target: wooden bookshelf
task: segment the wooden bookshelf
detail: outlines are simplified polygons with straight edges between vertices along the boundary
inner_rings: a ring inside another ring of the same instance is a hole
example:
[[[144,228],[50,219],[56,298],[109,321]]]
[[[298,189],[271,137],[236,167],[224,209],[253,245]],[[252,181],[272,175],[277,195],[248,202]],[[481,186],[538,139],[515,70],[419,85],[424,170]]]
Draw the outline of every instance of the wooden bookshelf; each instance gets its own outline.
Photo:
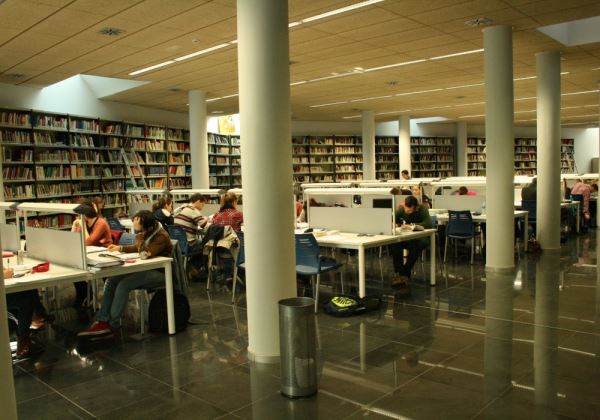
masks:
[[[577,169],[575,164],[574,155],[574,139],[561,139],[561,174],[572,174],[577,173]]]
[[[361,137],[353,136],[300,136],[292,138],[292,151],[294,182],[327,182],[357,180],[361,180],[363,171],[362,150],[362,142]]]
[[[179,128],[167,128],[166,134],[167,136],[168,167],[169,173],[169,188],[191,188],[191,166],[190,143],[190,138],[189,131]]]
[[[467,176],[486,176],[486,149],[485,138],[471,137],[467,137]]]
[[[399,160],[399,138],[396,136],[375,136],[375,161],[376,179],[399,179],[400,175]]]
[[[456,171],[456,164],[455,158],[456,154],[455,143],[455,138],[447,137],[411,137],[411,168],[412,176],[416,178],[444,177],[454,176]]]

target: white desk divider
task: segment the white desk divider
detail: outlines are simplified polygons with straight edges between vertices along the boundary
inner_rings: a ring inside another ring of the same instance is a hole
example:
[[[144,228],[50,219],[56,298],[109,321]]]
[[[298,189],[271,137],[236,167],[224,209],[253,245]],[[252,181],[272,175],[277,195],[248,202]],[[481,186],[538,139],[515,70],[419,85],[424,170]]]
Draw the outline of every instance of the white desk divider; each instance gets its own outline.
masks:
[[[85,246],[82,246],[80,233],[46,228],[39,228],[26,226],[25,231],[28,257],[64,266],[85,270],[86,268],[86,258]]]
[[[153,202],[157,201],[158,198],[169,193],[167,189],[132,189],[124,192],[131,197],[128,200],[128,211],[132,216],[139,211],[144,210],[151,211]]]
[[[18,224],[0,224],[0,232],[2,247],[2,249],[14,252],[21,250],[20,243],[20,236],[18,232]]]
[[[78,214],[74,211],[80,204],[52,203],[25,202],[18,205],[17,209],[23,212],[26,243],[28,255],[33,258],[48,260],[48,262],[86,270],[86,253],[84,232],[82,228],[81,233],[73,232],[69,232],[48,228],[35,228],[27,226],[27,212],[44,212],[55,213]],[[28,233],[34,236],[29,238]],[[49,255],[45,258],[41,255]]]
[[[6,216],[5,211],[15,210],[18,203],[14,202],[0,202],[0,223],[6,223]]]
[[[465,195],[433,195],[433,209],[442,209],[458,211],[459,210],[482,211],[483,204],[485,201],[485,195],[477,195],[473,196]]]
[[[391,209],[373,208],[355,208],[333,207],[313,207],[309,208],[309,227],[330,230],[337,230],[343,232],[352,232],[366,234],[374,234],[393,235],[395,226]]]
[[[310,188],[349,188],[353,186],[353,182],[324,182],[322,183],[303,183],[300,185],[303,191],[304,190]]]

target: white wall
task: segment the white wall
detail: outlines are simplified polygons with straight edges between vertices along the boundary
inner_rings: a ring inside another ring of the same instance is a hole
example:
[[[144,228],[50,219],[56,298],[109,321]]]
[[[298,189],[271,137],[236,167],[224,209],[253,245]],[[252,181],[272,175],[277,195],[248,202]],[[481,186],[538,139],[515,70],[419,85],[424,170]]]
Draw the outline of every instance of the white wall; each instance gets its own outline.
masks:
[[[178,113],[157,109],[103,100],[98,99],[95,94],[81,77],[73,77],[57,85],[50,86],[42,89],[4,84],[0,84],[0,107],[6,108],[27,109],[99,118],[109,120],[139,122],[168,125],[173,127],[188,128],[188,113]]]

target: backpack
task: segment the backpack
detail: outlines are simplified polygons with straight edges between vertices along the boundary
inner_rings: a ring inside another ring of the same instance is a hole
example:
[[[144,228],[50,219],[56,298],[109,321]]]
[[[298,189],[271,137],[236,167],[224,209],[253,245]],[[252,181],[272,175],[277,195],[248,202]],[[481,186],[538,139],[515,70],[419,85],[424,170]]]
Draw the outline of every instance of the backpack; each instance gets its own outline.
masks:
[[[148,328],[150,332],[159,333],[168,333],[168,322],[166,298],[166,292],[163,288],[155,292],[150,302],[148,312]],[[189,302],[186,296],[174,290],[174,303],[175,325],[176,332],[186,330],[191,313]]]
[[[379,308],[381,304],[381,298],[377,297],[368,297],[362,298],[351,296],[345,296],[341,295],[332,297],[326,304],[324,308],[326,313],[333,316],[340,317],[345,317],[365,313]]]

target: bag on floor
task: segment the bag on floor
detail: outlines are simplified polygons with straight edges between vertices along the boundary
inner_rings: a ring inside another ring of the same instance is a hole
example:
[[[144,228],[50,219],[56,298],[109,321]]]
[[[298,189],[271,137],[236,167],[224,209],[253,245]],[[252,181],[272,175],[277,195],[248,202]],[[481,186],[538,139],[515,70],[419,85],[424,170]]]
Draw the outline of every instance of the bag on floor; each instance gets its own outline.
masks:
[[[534,253],[541,252],[541,246],[539,242],[535,239],[534,238],[530,238],[528,241],[527,246],[527,252],[530,253]]]
[[[157,333],[168,333],[168,320],[167,309],[166,292],[163,288],[154,293],[149,305],[148,314],[148,328],[150,332]],[[189,302],[186,296],[174,290],[174,303],[175,325],[176,333],[186,329],[191,314]]]
[[[353,296],[345,296],[341,295],[332,297],[325,305],[325,312],[333,316],[340,317],[344,317],[356,315],[368,312],[369,311],[378,309],[381,304],[381,298],[377,297],[369,297],[361,298]]]

